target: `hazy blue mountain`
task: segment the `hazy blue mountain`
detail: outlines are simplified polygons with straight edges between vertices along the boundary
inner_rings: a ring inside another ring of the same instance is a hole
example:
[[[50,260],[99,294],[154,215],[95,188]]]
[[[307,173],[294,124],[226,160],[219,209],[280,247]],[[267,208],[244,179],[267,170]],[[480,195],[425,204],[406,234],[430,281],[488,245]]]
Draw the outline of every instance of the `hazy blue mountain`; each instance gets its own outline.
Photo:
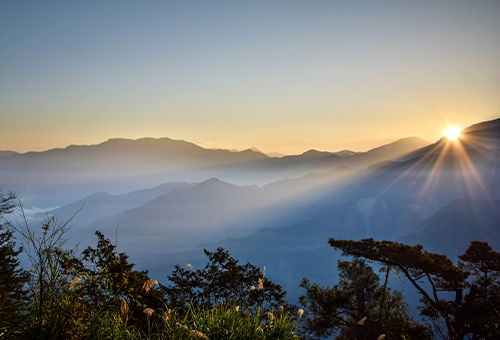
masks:
[[[448,232],[462,233],[460,237],[442,241],[441,248],[450,254],[462,251],[463,243],[476,235],[471,231],[482,226],[464,216],[462,220],[470,222],[470,230],[460,225],[445,232],[440,231],[462,200],[477,202],[496,202],[500,199],[500,151],[498,147],[500,119],[477,124],[465,129],[460,140],[452,141],[443,138],[430,145],[417,138],[408,138],[362,153],[344,152],[340,154],[311,150],[300,155],[237,161],[230,163],[203,166],[163,173],[162,177],[172,175],[202,177],[208,173],[226,178],[245,178],[262,181],[275,177],[281,180],[263,186],[231,184],[215,178],[184,188],[178,188],[115,214],[101,217],[115,201],[103,193],[90,199],[100,206],[100,215],[86,227],[77,232],[76,239],[87,243],[95,230],[101,230],[112,239],[116,237],[120,250],[129,253],[134,260],[161,278],[177,263],[195,263],[203,257],[201,248],[225,247],[241,260],[267,266],[269,275],[296,294],[298,281],[304,276],[321,283],[329,283],[335,273],[338,256],[326,243],[328,237],[355,239],[370,237],[381,239],[399,240],[410,235],[424,239],[421,231],[443,236]],[[484,237],[495,237],[495,222],[487,230]],[[429,222],[442,226],[431,230]],[[161,160],[155,160],[150,167],[155,170],[155,162],[163,164]],[[148,180],[156,180],[155,174],[149,174]],[[185,147],[189,150],[194,147],[188,143]],[[136,157],[147,157],[138,152]],[[103,168],[108,160],[103,158]]]
[[[125,248],[132,254],[152,254],[166,249],[179,250],[207,241],[215,241],[227,235],[245,235],[259,228],[250,214],[271,202],[272,198],[259,195],[260,188],[253,186],[237,186],[214,179],[211,179],[182,190],[175,190],[160,196],[138,207],[126,210],[118,214],[96,220],[82,231],[80,239],[88,239],[95,230],[100,230],[109,235],[114,235],[116,227],[119,226],[120,245]]]
[[[372,149],[366,152],[353,152],[349,150],[344,150],[337,152],[332,152],[320,151],[312,149],[298,155],[291,155],[278,158],[270,158],[244,163],[237,163],[221,168],[219,167],[211,169],[213,175],[233,183],[240,183],[250,179],[256,183],[265,184],[271,182],[278,181],[285,178],[295,178],[304,176],[311,173],[327,172],[338,167],[350,167],[363,168],[375,163],[399,158],[424,146],[429,145],[429,142],[417,137],[410,137],[401,139],[389,144]]]
[[[357,161],[364,165],[367,165],[386,160],[393,160],[401,157],[409,153],[429,145],[429,142],[421,138],[417,137],[406,137],[408,138],[403,138],[391,143],[370,150],[365,153],[358,155],[359,161]]]
[[[452,255],[463,252],[467,243],[477,238],[498,240],[500,225],[497,218],[500,195],[500,153],[494,142],[500,135],[489,133],[487,145],[479,136],[484,136],[476,125],[473,133],[466,130],[461,140],[454,142],[442,139],[407,158],[378,164],[363,170],[356,170],[336,181],[331,180],[327,174],[314,174],[295,180],[287,180],[265,186],[264,190],[288,190],[292,187],[297,189],[295,198],[275,207],[274,218],[261,219],[261,229],[246,237],[225,239],[217,242],[206,243],[189,251],[171,253],[142,259],[141,265],[150,268],[160,277],[164,276],[174,264],[193,263],[200,266],[203,259],[202,248],[214,249],[220,246],[227,248],[240,260],[255,263],[268,268],[267,273],[290,290],[292,299],[299,295],[298,282],[304,275],[322,284],[331,283],[339,256],[326,244],[328,237],[351,239],[370,238],[398,240],[411,234],[413,239],[427,242],[430,248]],[[468,204],[480,207],[476,215],[484,217],[485,221],[478,222],[469,215],[472,208]],[[500,124],[499,120],[483,124],[491,131],[491,125]],[[313,183],[317,184],[314,190],[306,190]],[[301,191],[301,180],[305,184]]]
[[[1,151],[0,149],[0,158],[6,157],[18,154],[17,152],[11,151]]]
[[[31,152],[0,158],[0,186],[16,192],[26,200],[27,204],[34,203],[47,206],[59,205],[76,200],[97,191],[104,191],[116,193],[132,191],[170,181],[198,181],[211,177],[205,172],[196,173],[197,169],[269,158],[265,154],[250,150],[234,152],[220,149],[206,149],[189,142],[164,138],[143,138],[138,140],[122,139],[112,139],[97,145],[72,145],[62,149],[56,149],[40,152]]]
[[[300,155],[279,157],[270,157],[256,150],[233,151],[217,149],[206,149],[189,142],[164,138],[143,138],[138,140],[122,139],[112,139],[97,145],[74,145],[61,149],[54,149],[42,152],[31,152],[0,158],[0,185],[19,194],[24,200],[26,205],[49,206],[62,205],[93,193],[103,191],[116,194],[153,186],[159,183],[176,181],[199,182],[211,177],[216,177],[222,180],[241,185],[257,184],[261,185],[287,178],[301,177],[314,172],[326,172],[340,166],[365,167],[371,163],[396,158],[429,143],[417,138],[408,138],[362,153],[358,153],[347,150],[336,152],[324,152],[311,150]]]
[[[254,160],[268,158],[265,154],[253,150],[231,151],[220,149],[206,149],[189,142],[167,138],[143,138],[135,140],[129,139],[115,138],[96,145],[73,145],[60,149],[55,149],[39,152],[29,152],[17,155],[6,163],[2,164],[3,168],[16,167],[20,164],[34,166],[38,169],[57,169],[61,167],[71,169],[82,166],[88,167],[97,165],[102,170],[112,167],[115,163],[128,165],[138,169],[146,168],[159,164],[166,165],[170,168],[182,169],[187,164],[196,166]],[[147,164],[144,162],[152,162]]]
[[[52,216],[56,217],[58,221],[66,221],[71,219],[70,225],[75,229],[81,229],[97,219],[118,214],[126,210],[140,206],[155,198],[175,190],[180,190],[190,188],[192,184],[184,182],[175,182],[171,183],[164,183],[153,188],[141,190],[119,195],[114,195],[104,192],[95,193],[77,201],[42,214],[37,214],[36,217],[41,218],[48,216]]]
[[[363,222],[363,217],[350,202],[338,204],[330,204],[326,203],[321,206],[300,207],[288,210],[288,215],[283,212],[282,218],[244,238],[227,238],[218,242],[205,243],[188,251],[178,252],[167,252],[163,254],[142,258],[139,262],[140,266],[151,269],[153,276],[164,280],[175,264],[183,265],[190,263],[196,266],[203,266],[205,259],[202,249],[206,248],[213,250],[220,246],[230,251],[232,255],[244,262],[250,262],[262,267],[266,265],[266,272],[269,277],[283,285],[289,293],[289,297],[293,302],[300,295],[299,282],[303,277],[307,277],[316,282],[327,284],[336,280],[338,254],[327,244],[328,237],[347,238],[360,238],[366,235],[363,230],[356,230]]]
[[[422,244],[425,248],[438,253],[443,253],[455,256],[462,254],[467,247],[471,240],[476,240],[488,242],[498,250],[500,247],[500,200],[494,200],[487,201],[479,200],[461,199],[453,202],[447,206],[441,209],[429,218],[424,221],[416,228],[414,232],[407,236],[402,238],[402,241],[409,244]]]

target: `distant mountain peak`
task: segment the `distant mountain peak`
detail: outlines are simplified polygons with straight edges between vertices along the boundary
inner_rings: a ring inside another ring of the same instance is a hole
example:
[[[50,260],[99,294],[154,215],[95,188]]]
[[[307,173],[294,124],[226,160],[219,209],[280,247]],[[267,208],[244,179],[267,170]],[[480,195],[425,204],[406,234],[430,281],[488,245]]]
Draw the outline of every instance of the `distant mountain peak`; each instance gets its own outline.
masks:
[[[248,154],[256,154],[264,156],[266,158],[270,157],[269,156],[258,149],[253,147],[251,148],[245,149],[241,151],[234,151],[237,152]]]
[[[339,152],[334,152],[334,154],[340,156],[345,157],[349,157],[354,155],[358,153],[347,149],[344,150],[338,151]]]
[[[135,139],[130,138],[114,137],[115,138],[110,138],[107,140],[99,144],[112,143],[133,142],[143,142],[147,141],[151,142],[158,141],[176,141],[172,139],[167,137],[154,138],[156,137],[143,137]]]
[[[222,181],[216,177],[212,177],[198,184],[197,186],[211,187],[220,186],[233,186],[235,185]]]
[[[226,183],[222,181],[215,177],[212,177],[208,179],[200,183],[203,183],[201,184],[206,183],[208,184],[213,183]]]
[[[333,155],[329,152],[316,150],[317,149],[311,149],[301,154],[301,156],[312,157],[317,157]]]
[[[203,188],[201,189],[216,190],[241,189],[246,188],[259,188],[255,185],[244,185],[242,186],[223,181],[215,177],[212,177],[194,186],[193,189],[197,188],[198,189]]]
[[[111,138],[97,145],[117,145],[140,144],[183,144],[195,146],[201,149],[201,147],[193,143],[183,140],[179,140],[166,137],[154,138],[156,137],[142,137],[137,139],[121,138]]]

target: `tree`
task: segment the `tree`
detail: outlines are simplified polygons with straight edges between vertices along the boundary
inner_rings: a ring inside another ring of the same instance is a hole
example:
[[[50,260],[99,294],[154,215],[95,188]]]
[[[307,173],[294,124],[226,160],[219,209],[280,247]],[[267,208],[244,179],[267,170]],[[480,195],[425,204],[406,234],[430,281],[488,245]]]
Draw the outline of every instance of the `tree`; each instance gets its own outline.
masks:
[[[243,307],[258,308],[274,308],[286,304],[284,300],[285,293],[280,286],[265,277],[265,273],[255,266],[248,263],[240,265],[236,259],[232,258],[228,252],[222,248],[218,248],[214,253],[204,249],[205,254],[208,258],[208,262],[204,268],[199,270],[190,265],[188,270],[177,265],[169,278],[173,285],[165,287],[164,291],[172,306],[183,308],[191,304],[210,308],[221,303],[234,303]]]
[[[383,334],[386,339],[400,339],[405,338],[431,339],[431,334],[425,326],[412,320],[409,314],[401,293],[393,291],[387,287],[388,276],[390,271],[386,269],[386,278],[382,286],[379,282],[379,276],[361,259],[356,259],[351,262],[338,261],[339,275],[339,283],[332,287],[321,287],[315,284],[310,284],[307,279],[302,280],[301,286],[306,290],[306,294],[300,297],[300,301],[307,311],[305,323],[306,329],[315,335],[322,337],[333,334],[339,339],[376,339]]]
[[[472,242],[464,255],[460,256],[461,261],[458,266],[453,264],[446,256],[427,252],[419,245],[413,246],[387,241],[376,241],[372,239],[364,239],[360,241],[339,240],[329,239],[330,246],[341,250],[346,255],[366,258],[398,269],[420,294],[423,305],[421,309],[421,314],[427,316],[433,321],[437,331],[445,338],[445,333],[439,326],[439,321],[443,320],[446,327],[447,337],[451,339],[463,339],[467,336],[477,339],[498,332],[500,315],[498,307],[499,303],[499,253],[495,252],[485,242]],[[471,275],[474,279],[468,279]]]
[[[9,338],[19,336],[18,333],[22,328],[25,318],[25,311],[27,299],[27,293],[25,286],[29,278],[28,274],[20,266],[18,256],[21,253],[22,249],[15,250],[15,243],[10,223],[5,220],[5,215],[11,213],[14,207],[13,202],[16,196],[12,194],[5,195],[0,192],[0,337],[4,337]]]
[[[500,334],[500,253],[494,251],[487,243],[483,242],[473,241],[464,254],[459,257],[458,267],[469,273],[473,279],[465,283],[469,293],[463,299],[463,305],[456,315],[467,324],[467,331],[479,338],[491,339]]]
[[[161,292],[153,287],[160,284],[155,280],[149,279],[147,271],[138,271],[134,269],[135,265],[129,262],[128,257],[125,253],[118,253],[115,246],[100,231],[95,232],[98,239],[96,248],[89,247],[83,251],[82,257],[78,258],[70,253],[66,253],[62,261],[62,265],[68,278],[75,282],[72,288],[74,296],[78,297],[85,306],[87,313],[92,312],[98,313],[104,310],[126,308],[126,312],[121,313],[125,324],[136,322],[136,326],[141,327],[141,322],[137,323],[136,321],[143,318],[143,311],[145,307],[158,309],[164,307]]]

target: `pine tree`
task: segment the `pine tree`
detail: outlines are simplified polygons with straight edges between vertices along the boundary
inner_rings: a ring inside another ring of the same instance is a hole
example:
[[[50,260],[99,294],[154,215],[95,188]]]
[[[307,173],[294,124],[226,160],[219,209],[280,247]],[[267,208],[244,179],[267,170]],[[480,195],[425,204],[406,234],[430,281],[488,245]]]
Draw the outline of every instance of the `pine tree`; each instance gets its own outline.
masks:
[[[23,314],[27,297],[25,286],[28,280],[28,275],[20,266],[18,256],[23,249],[15,250],[15,242],[10,223],[5,220],[5,215],[11,213],[14,207],[13,201],[16,197],[12,194],[5,195],[0,193],[0,337],[12,338],[17,337],[22,328]]]
[[[472,242],[466,252],[459,257],[461,261],[456,265],[445,256],[424,251],[421,245],[412,246],[390,241],[376,241],[372,239],[364,239],[360,241],[336,240],[331,238],[328,243],[333,247],[342,251],[344,255],[360,257],[396,268],[411,284],[420,293],[422,304],[420,313],[433,321],[437,332],[453,340],[495,338],[500,329],[500,308],[498,308],[500,292],[500,253],[496,252],[485,242]],[[446,329],[440,328],[441,320],[445,325]]]
[[[338,261],[339,275],[339,283],[331,287],[322,287],[316,284],[312,284],[304,278],[300,286],[306,290],[305,295],[300,297],[300,301],[306,310],[305,328],[310,333],[318,337],[334,335],[336,339],[376,339],[380,337],[387,339],[431,339],[431,332],[426,326],[413,320],[410,316],[402,294],[387,287],[390,270],[390,267],[386,267],[384,284],[380,284],[378,275],[362,260],[356,259],[351,262]]]

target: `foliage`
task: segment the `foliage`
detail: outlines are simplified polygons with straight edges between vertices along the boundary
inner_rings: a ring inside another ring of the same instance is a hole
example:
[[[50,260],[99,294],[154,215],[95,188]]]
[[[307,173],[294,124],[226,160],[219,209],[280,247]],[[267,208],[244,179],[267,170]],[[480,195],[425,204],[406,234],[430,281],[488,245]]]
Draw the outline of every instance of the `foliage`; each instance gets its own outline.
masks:
[[[126,254],[117,252],[116,247],[97,230],[96,235],[98,239],[96,248],[89,247],[83,251],[81,259],[67,252],[61,262],[71,286],[73,295],[78,296],[81,302],[86,305],[86,314],[104,311],[115,310],[125,303],[128,312],[127,319],[122,321],[126,324],[134,324],[138,327],[144,326],[141,321],[143,309],[147,306],[157,307],[164,306],[160,292],[153,287],[159,283],[155,280],[149,279],[147,272],[134,270],[134,264],[130,263]]]
[[[231,257],[229,253],[222,248],[218,248],[214,253],[204,249],[208,262],[204,268],[199,270],[190,265],[188,270],[177,266],[169,278],[173,285],[165,288],[164,290],[172,306],[179,308],[184,308],[190,305],[202,306],[208,308],[223,303],[234,303],[244,307],[276,308],[285,304],[284,298],[285,293],[279,285],[265,277],[265,271],[261,271],[258,267],[248,263],[240,265],[237,260]]]
[[[204,335],[212,339],[291,339],[295,337],[295,326],[289,313],[280,312],[271,320],[266,314],[262,316],[260,309],[244,311],[234,305],[224,304],[220,301],[229,301],[233,291],[225,289],[224,284],[236,284],[230,280],[226,283],[221,278],[225,274],[222,268],[227,268],[228,262],[236,266],[236,261],[221,249],[218,253],[210,253],[210,259],[216,263],[210,266],[209,275],[221,285],[220,289],[211,291],[219,300],[212,300],[212,306],[191,304],[175,309],[168,307],[161,293],[177,291],[179,286],[163,287],[155,280],[148,278],[147,272],[134,271],[134,265],[128,262],[128,258],[124,253],[116,254],[116,247],[100,233],[96,232],[98,239],[97,248],[87,248],[79,259],[67,252],[62,262],[67,276],[73,279],[70,284],[78,278],[77,283],[72,285],[72,294],[79,297],[79,301],[86,306],[85,311],[79,310],[87,317],[87,328],[79,334],[87,334],[86,337],[98,339],[204,339]],[[246,265],[246,269],[251,268],[254,274],[261,274],[257,267]],[[197,296],[189,296],[193,301]]]
[[[445,256],[431,253],[424,251],[420,245],[413,246],[387,241],[376,241],[372,239],[366,239],[359,241],[339,240],[329,239],[330,245],[341,250],[344,254],[364,258],[397,268],[410,282],[420,294],[423,305],[420,313],[430,318],[433,322],[437,332],[451,339],[462,339],[466,337],[479,338],[486,338],[498,334],[500,317],[499,306],[500,283],[499,279],[500,265],[499,258],[500,254],[492,250],[488,244],[483,242],[472,242],[464,255],[460,256],[461,260],[457,266]],[[446,327],[446,331],[439,326],[442,319]]]
[[[402,295],[386,287],[390,269],[386,267],[386,279],[383,285],[379,285],[379,278],[365,262],[359,259],[349,262],[338,261],[339,273],[339,283],[332,287],[322,287],[309,283],[308,279],[303,279],[301,286],[306,290],[306,294],[299,299],[308,312],[305,324],[307,330],[317,336],[323,336],[335,334],[339,339],[376,339],[383,334],[385,339],[431,339],[431,334],[427,328],[411,319]]]
[[[15,198],[14,194],[3,195],[0,191],[0,337],[7,338],[15,337],[21,331],[24,324],[25,316],[25,309],[27,301],[27,292],[24,287],[28,280],[29,276],[20,266],[18,256],[23,249],[15,250],[15,242],[11,228],[11,223],[5,219],[5,215],[11,213],[14,207],[13,202]]]
[[[126,327],[122,321],[120,314],[115,311],[106,311],[102,312],[92,312],[90,315],[90,326],[88,332],[88,339],[105,340],[140,339],[142,335],[137,330]]]
[[[262,307],[268,308],[282,302],[284,293],[279,286],[266,279],[258,268],[249,264],[241,266],[223,248],[214,253],[206,252],[210,262],[204,271],[192,275],[203,279],[200,286],[193,285],[192,295],[182,286],[184,277],[177,275],[179,268],[171,275],[177,279],[172,286],[164,287],[156,280],[149,278],[146,271],[136,271],[125,253],[118,253],[115,246],[101,233],[97,232],[97,247],[85,249],[80,256],[76,256],[74,251],[62,249],[64,228],[51,218],[43,225],[40,233],[34,232],[27,223],[20,228],[29,246],[33,267],[39,270],[34,272],[31,288],[34,295],[32,326],[26,331],[25,336],[50,339],[145,339],[195,339],[206,333],[213,339],[290,339],[295,337],[295,325],[290,315],[284,312],[275,313],[273,319],[260,312]],[[170,294],[182,290],[187,301],[200,300],[200,305],[187,303],[174,309],[167,302],[174,300]],[[247,289],[243,299],[235,300],[237,290],[246,287],[247,283],[258,285],[255,290]],[[256,308],[235,307],[224,302],[240,301]],[[209,289],[205,295],[202,291],[216,282],[218,289]],[[208,298],[209,303],[203,303],[202,298]]]
[[[283,308],[263,313],[259,308],[255,310],[249,309],[244,310],[235,305],[220,304],[209,309],[191,306],[184,312],[168,309],[155,311],[149,316],[144,314],[144,322],[149,324],[148,332],[139,333],[139,338],[158,339],[240,339],[244,340],[275,339],[298,339],[293,316]]]
[[[388,288],[390,273],[395,270],[405,276],[422,296],[421,314],[432,320],[437,332],[451,339],[492,339],[499,333],[500,279],[500,255],[485,242],[473,242],[455,264],[445,256],[424,251],[422,247],[369,239],[359,241],[329,240],[332,246],[356,258],[351,262],[339,261],[339,282],[331,287],[320,287],[304,279],[301,285],[307,292],[300,299],[307,312],[285,304],[283,288],[265,277],[265,270],[248,263],[242,265],[221,247],[213,252],[204,250],[209,262],[201,269],[176,267],[168,278],[172,284],[165,286],[148,276],[148,272],[136,270],[126,254],[120,252],[101,232],[96,232],[97,245],[86,249],[80,254],[64,247],[68,221],[61,223],[50,217],[37,229],[30,227],[21,207],[24,223],[12,225],[3,219],[0,228],[0,337],[51,339],[296,339],[301,323],[309,335],[316,337],[334,335],[339,339],[428,339],[432,335],[427,327],[409,317],[407,307],[401,294]],[[25,253],[32,265],[30,276],[20,268],[11,227],[22,236]],[[12,212],[14,196],[0,194],[0,217]],[[383,281],[362,258],[383,264]],[[439,327],[443,322],[447,330]]]

